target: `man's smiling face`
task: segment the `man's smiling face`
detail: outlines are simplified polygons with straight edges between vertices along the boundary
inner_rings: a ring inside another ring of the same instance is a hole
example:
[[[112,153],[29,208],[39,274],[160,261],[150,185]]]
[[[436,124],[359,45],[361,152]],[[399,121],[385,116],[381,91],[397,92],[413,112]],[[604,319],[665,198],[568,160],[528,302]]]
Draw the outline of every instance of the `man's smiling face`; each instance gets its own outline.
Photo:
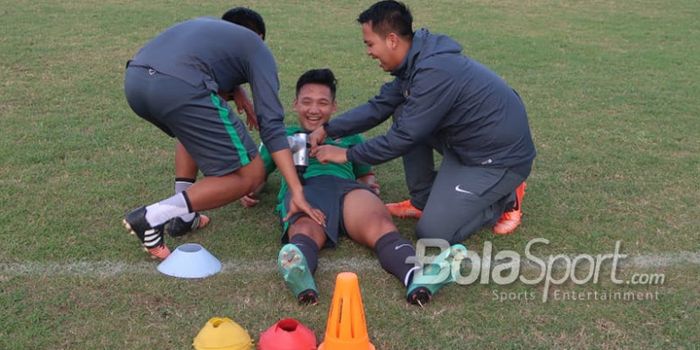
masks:
[[[302,86],[293,104],[294,110],[297,112],[300,125],[307,131],[312,131],[323,125],[336,112],[337,106],[329,87],[323,84],[309,83]]]

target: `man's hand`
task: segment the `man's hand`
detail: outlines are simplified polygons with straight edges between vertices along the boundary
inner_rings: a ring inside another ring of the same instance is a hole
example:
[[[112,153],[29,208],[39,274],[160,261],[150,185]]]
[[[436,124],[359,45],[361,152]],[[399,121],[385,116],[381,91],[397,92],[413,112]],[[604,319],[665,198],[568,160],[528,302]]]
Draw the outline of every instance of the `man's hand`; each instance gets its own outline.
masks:
[[[256,194],[252,192],[247,195],[246,195],[239,200],[241,204],[242,205],[247,208],[250,208],[256,206],[260,201]]]
[[[325,214],[321,210],[311,207],[310,205],[305,199],[301,191],[300,194],[296,194],[292,193],[290,200],[290,207],[288,213],[283,220],[285,222],[291,218],[295,213],[302,211],[307,214],[310,218],[323,227],[326,227],[325,221],[326,219]]]
[[[301,211],[307,214],[309,217],[320,225],[325,226],[325,216],[323,212],[317,209],[312,208],[305,199],[302,186],[293,163],[291,150],[284,148],[270,154],[271,155],[280,172],[288,185],[288,189],[291,194],[290,201],[290,207],[287,216],[283,219],[286,221],[294,214]]]
[[[246,124],[248,125],[248,129],[252,131],[254,129],[259,130],[259,127],[253,105],[251,101],[248,97],[245,91],[241,86],[237,86],[231,94],[231,96],[237,108],[238,113],[241,114],[245,113],[246,117]]]
[[[317,146],[316,149],[311,151],[311,156],[317,157],[317,160],[323,164],[330,162],[340,164],[347,162],[347,149],[331,145],[323,145],[321,146]]]
[[[311,146],[312,150],[312,152],[315,150],[318,145],[322,145],[324,142],[327,136],[327,134],[324,127],[318,127],[318,128],[308,135],[308,141]]]

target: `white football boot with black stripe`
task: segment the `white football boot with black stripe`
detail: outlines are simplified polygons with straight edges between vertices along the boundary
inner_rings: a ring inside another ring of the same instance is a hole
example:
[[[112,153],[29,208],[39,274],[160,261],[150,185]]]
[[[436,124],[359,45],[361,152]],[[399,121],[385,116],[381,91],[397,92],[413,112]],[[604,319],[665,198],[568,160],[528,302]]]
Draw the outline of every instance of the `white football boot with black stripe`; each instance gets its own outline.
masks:
[[[140,207],[127,214],[123,221],[123,223],[129,233],[137,236],[145,249],[153,258],[163,260],[170,254],[170,251],[165,244],[163,232],[163,224],[152,228],[146,219],[146,207]]]

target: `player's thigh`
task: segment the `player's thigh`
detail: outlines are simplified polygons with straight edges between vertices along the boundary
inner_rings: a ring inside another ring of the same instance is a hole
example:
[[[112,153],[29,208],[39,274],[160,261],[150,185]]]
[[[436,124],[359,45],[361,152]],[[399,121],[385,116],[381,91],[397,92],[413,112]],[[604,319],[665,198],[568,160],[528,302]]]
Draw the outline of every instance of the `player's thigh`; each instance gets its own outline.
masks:
[[[307,233],[312,236],[316,242],[323,242],[330,247],[334,246],[338,243],[340,222],[340,205],[341,193],[331,177],[323,176],[307,179],[303,187],[304,196],[311,206],[320,210],[326,215],[326,226],[322,227],[312,220],[303,212],[298,212],[291,215],[287,222],[286,228],[283,234],[283,242],[287,241],[293,234],[300,233]],[[287,192],[279,212],[280,219],[285,218],[289,213],[291,194]]]
[[[215,93],[204,91],[191,95],[189,102],[179,107],[168,115],[167,122],[169,127],[191,155],[199,168],[205,176],[219,176],[231,173],[251,163],[258,153],[257,147],[254,141],[247,131],[244,124],[231,109],[226,102]]]
[[[348,236],[357,242],[366,246],[373,247],[377,240],[385,233],[398,230],[393,223],[390,215],[380,198],[370,191],[366,189],[357,188],[346,194],[343,200],[343,224]]]

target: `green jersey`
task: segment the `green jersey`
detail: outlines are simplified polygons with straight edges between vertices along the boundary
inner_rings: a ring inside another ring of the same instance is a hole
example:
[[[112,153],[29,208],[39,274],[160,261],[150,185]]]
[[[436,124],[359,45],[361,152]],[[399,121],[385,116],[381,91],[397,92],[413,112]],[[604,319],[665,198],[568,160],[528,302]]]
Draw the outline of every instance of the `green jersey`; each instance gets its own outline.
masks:
[[[322,164],[315,158],[309,156],[309,164],[303,176],[305,180],[317,176],[328,175],[350,180],[355,180],[360,177],[371,174],[371,166],[354,163],[349,161],[342,164],[338,164],[332,163]],[[356,134],[334,140],[328,139],[324,144],[347,148],[363,142],[363,138],[360,135]],[[265,146],[261,143],[260,148],[260,154],[265,166],[266,174],[269,175],[277,168],[269,152]],[[282,179],[279,193],[277,197],[277,210],[283,205],[285,195],[288,188],[286,181]],[[289,136],[300,132],[304,132],[304,130],[298,126],[291,126],[286,128],[287,135]]]

